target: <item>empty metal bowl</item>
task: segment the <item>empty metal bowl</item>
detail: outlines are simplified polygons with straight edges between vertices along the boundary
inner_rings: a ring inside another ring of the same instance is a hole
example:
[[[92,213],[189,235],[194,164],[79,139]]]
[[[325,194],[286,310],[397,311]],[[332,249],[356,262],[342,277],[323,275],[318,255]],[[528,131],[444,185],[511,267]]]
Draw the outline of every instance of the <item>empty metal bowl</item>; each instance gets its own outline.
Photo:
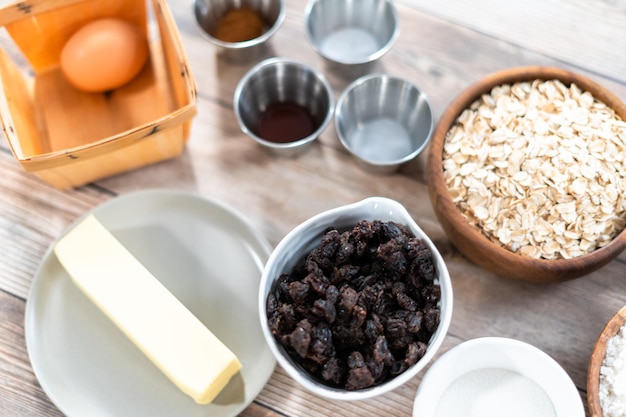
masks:
[[[413,84],[403,79],[387,75],[374,74],[362,77],[350,84],[339,98],[335,112],[335,125],[339,139],[346,149],[352,154],[363,168],[376,173],[385,174],[395,172],[400,165],[414,158],[424,150],[430,141],[434,123],[432,110],[427,97]]]
[[[284,20],[286,12],[283,0],[193,0],[193,11],[197,25],[203,36],[215,45],[220,54],[229,60],[236,62],[246,62],[258,58],[263,52],[268,40],[275,34]]]
[[[332,90],[326,78],[319,72],[303,63],[282,58],[271,58],[263,61],[255,66],[244,75],[237,86],[234,95],[234,110],[241,130],[258,143],[273,153],[283,156],[295,156],[308,148],[318,137],[330,122],[333,113],[334,99]]]
[[[319,54],[331,62],[349,65],[370,63],[378,59],[390,50],[399,35],[397,12],[391,0],[310,0],[305,11],[305,30],[308,41]]]

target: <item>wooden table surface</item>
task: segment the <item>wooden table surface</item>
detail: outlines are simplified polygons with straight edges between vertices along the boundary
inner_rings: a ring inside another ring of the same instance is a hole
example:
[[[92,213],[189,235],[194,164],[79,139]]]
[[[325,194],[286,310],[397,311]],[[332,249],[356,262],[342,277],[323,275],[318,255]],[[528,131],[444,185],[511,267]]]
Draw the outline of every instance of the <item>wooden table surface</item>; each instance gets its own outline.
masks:
[[[396,174],[388,176],[373,175],[360,169],[342,147],[331,124],[314,147],[296,159],[282,159],[268,154],[239,131],[232,108],[232,94],[239,79],[253,63],[234,65],[220,59],[194,26],[190,0],[169,0],[198,88],[198,109],[187,148],[181,157],[73,189],[60,192],[19,168],[4,138],[0,142],[0,401],[0,417],[50,417],[62,415],[40,387],[30,363],[24,339],[24,313],[31,283],[45,251],[71,222],[99,204],[134,191],[158,188],[186,190],[218,199],[243,213],[273,246],[292,228],[318,212],[375,195],[390,197],[404,204],[445,256],[455,290],[452,326],[439,354],[468,339],[486,336],[512,337],[537,346],[558,361],[574,381],[586,406],[586,381],[588,362],[596,339],[609,318],[626,304],[626,252],[599,271],[578,279],[557,284],[539,285],[501,279],[469,263],[448,241],[436,219],[427,196],[424,154],[406,165]],[[429,96],[437,118],[460,91],[491,72],[515,66],[546,65],[570,69],[594,79],[626,101],[626,2],[622,0],[526,0],[522,2],[443,0],[397,0],[401,34],[393,49],[380,60],[375,69],[412,80]],[[307,393],[278,366],[267,385],[241,416],[411,416],[414,395],[425,370],[401,388],[374,400],[346,403],[328,401]],[[303,30],[305,0],[287,0],[287,19],[271,42],[273,54],[298,59],[325,71],[337,96],[352,80],[331,72],[306,42]]]

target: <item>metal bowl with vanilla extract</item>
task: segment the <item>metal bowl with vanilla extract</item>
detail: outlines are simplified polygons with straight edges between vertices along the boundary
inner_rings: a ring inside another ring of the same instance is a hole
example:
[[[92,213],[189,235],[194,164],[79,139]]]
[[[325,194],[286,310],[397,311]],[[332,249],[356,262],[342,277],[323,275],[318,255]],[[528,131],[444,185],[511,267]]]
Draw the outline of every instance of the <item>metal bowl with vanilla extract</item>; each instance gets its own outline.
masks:
[[[290,157],[296,156],[308,149],[324,130],[331,121],[334,107],[334,98],[332,88],[324,75],[309,65],[290,59],[277,57],[267,59],[257,64],[244,75],[237,85],[234,95],[234,109],[236,117],[242,131],[265,149],[276,155]]]
[[[553,259],[537,258],[521,254],[508,249],[486,236],[478,225],[471,223],[452,196],[444,171],[444,148],[451,139],[447,136],[464,111],[497,88],[521,82],[559,81],[559,88],[577,86],[580,91],[580,100],[590,100],[592,96],[598,103],[598,108],[611,110],[622,120],[626,120],[626,105],[617,97],[601,85],[583,76],[564,69],[549,67],[519,67],[496,72],[470,86],[455,98],[439,119],[429,150],[427,171],[430,199],[437,216],[451,242],[472,262],[501,277],[534,282],[553,282],[573,279],[592,273],[610,262],[626,248],[626,229],[619,230],[609,243],[579,256]],[[576,143],[581,147],[576,156],[580,158],[590,154],[589,143],[611,145],[611,139],[604,140],[602,131],[589,124],[591,138],[578,138]],[[565,187],[550,195],[544,199],[551,209],[566,212],[567,206],[554,207],[569,200],[559,200],[558,194],[564,199],[570,199],[569,193],[585,193],[590,191],[584,187]],[[573,104],[566,101],[562,108],[553,104],[559,101],[554,96],[542,110],[549,111],[554,121],[564,117],[575,117],[575,114],[565,114],[567,105]],[[551,135],[571,133],[568,129],[550,132],[550,124],[543,124],[541,130],[546,129],[543,136],[534,136],[542,140],[534,143],[535,149],[555,138]],[[506,135],[500,135],[501,147],[505,151],[519,145],[515,137],[506,140]],[[514,203],[507,207],[493,208],[493,213],[486,207],[481,211],[482,215],[496,215],[511,208],[517,210]],[[606,217],[620,225],[626,215],[626,213]],[[562,233],[560,227],[549,233],[549,237],[556,235],[569,239],[571,235]],[[531,223],[539,221],[539,213],[532,213],[524,218]],[[563,149],[556,148],[552,153],[552,158],[562,157]],[[521,225],[515,225],[511,233],[526,232]],[[622,127],[622,135],[615,135],[613,140],[626,137],[626,128]],[[509,183],[517,171],[511,173],[511,177],[505,177],[501,180]],[[556,175],[546,180],[546,185],[558,180]],[[474,139],[481,142],[486,136],[476,134]],[[586,128],[577,124],[569,126],[573,130]],[[463,158],[462,152],[457,149],[456,158]],[[461,175],[456,180],[463,181],[469,180]],[[584,218],[580,214],[581,220],[574,219],[574,226]],[[614,124],[625,126],[623,121]],[[531,235],[538,240],[541,235]],[[469,172],[473,166],[465,166]],[[501,129],[498,134],[507,133]],[[619,212],[619,204],[614,208]],[[503,164],[507,168],[505,157]]]

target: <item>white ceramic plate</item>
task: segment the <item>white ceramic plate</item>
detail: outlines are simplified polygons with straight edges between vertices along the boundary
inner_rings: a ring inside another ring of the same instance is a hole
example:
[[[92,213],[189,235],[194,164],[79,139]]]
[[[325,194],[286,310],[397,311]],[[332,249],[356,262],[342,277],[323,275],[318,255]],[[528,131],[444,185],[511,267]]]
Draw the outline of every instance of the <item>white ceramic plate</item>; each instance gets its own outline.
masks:
[[[244,367],[212,404],[201,406],[177,389],[73,283],[50,248],[45,255],[32,285],[25,312],[25,331],[28,350],[33,368],[41,386],[58,408],[69,417],[97,416],[102,417],[220,417],[237,415],[252,402],[264,386],[274,370],[275,360],[267,346],[260,328],[257,304],[260,277],[271,248],[264,238],[240,215],[218,202],[193,194],[160,190],[139,192],[116,198],[94,209],[93,214],[176,296],[239,357]]]

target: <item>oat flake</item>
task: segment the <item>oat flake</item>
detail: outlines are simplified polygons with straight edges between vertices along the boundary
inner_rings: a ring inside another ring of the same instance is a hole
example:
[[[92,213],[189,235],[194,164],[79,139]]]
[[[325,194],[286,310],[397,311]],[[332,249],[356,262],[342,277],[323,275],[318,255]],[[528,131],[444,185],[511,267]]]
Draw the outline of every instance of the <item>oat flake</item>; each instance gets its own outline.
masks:
[[[452,198],[465,217],[491,240],[514,252],[535,258],[564,259],[580,256],[606,245],[626,227],[626,123],[614,111],[574,84],[567,86],[557,80],[536,80],[495,87],[465,109],[447,134],[443,154],[444,178]]]

